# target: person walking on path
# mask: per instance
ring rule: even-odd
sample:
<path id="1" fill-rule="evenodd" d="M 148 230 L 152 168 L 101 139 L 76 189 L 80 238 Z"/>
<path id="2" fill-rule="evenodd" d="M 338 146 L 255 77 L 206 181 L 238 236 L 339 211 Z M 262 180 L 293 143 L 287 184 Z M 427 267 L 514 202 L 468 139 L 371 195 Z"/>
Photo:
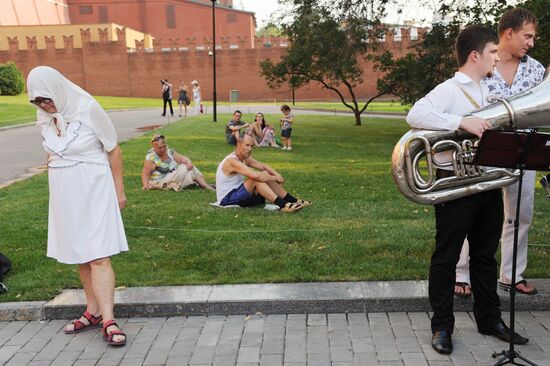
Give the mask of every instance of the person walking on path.
<path id="1" fill-rule="evenodd" d="M 86 298 L 86 310 L 81 318 L 73 321 L 64 328 L 65 333 L 72 334 L 103 325 L 102 330 L 105 339 L 110 345 L 119 346 L 126 344 L 126 337 L 114 319 L 113 309 L 114 303 L 115 275 L 109 257 L 128 250 L 127 242 L 120 211 L 126 206 L 126 199 L 123 183 L 123 169 L 121 152 L 113 125 L 106 113 L 91 95 L 67 79 L 52 67 L 39 66 L 30 71 L 27 82 L 29 101 L 38 108 L 37 119 L 43 138 L 43 146 L 48 154 L 49 206 L 47 256 L 67 264 L 78 264 L 79 274 Z"/>
<path id="2" fill-rule="evenodd" d="M 194 80 L 190 84 L 194 87 L 192 88 L 193 94 L 193 98 L 195 105 L 194 104 L 195 115 L 198 115 L 199 113 L 203 113 L 202 98 L 201 92 L 201 88 L 199 85 L 198 81 Z"/>
<path id="3" fill-rule="evenodd" d="M 174 115 L 172 101 L 172 86 L 168 81 L 168 79 L 164 79 L 162 80 L 161 81 L 162 87 L 163 107 L 163 111 L 162 116 L 166 116 L 166 107 L 167 103 L 169 104 L 171 116 L 173 117 Z"/>
<path id="4" fill-rule="evenodd" d="M 538 23 L 536 16 L 529 11 L 521 8 L 513 8 L 504 13 L 499 23 L 499 38 L 498 53 L 500 61 L 495 68 L 492 76 L 482 80 L 491 95 L 498 98 L 509 98 L 537 85 L 543 80 L 545 69 L 539 62 L 527 55 L 528 50 L 533 47 Z M 515 285 L 517 292 L 528 295 L 533 295 L 537 293 L 537 289 L 523 278 L 523 274 L 527 266 L 528 244 L 528 232 L 533 218 L 534 198 L 536 171 L 525 171 L 523 178 L 521 210 L 519 216 L 519 230 L 517 252 L 517 263 Z M 519 182 L 503 188 L 504 210 L 504 218 L 501 241 L 501 247 L 500 286 L 507 290 L 511 288 L 514 233 L 514 221 L 516 214 L 517 193 L 519 186 Z M 465 241 L 456 270 L 456 278 L 455 295 L 466 298 L 471 293 L 469 267 L 469 243 Z"/>
<path id="5" fill-rule="evenodd" d="M 190 99 L 188 93 L 188 89 L 187 85 L 185 85 L 183 80 L 181 80 L 180 85 L 178 91 L 179 116 L 180 117 L 182 117 L 183 109 L 185 110 L 183 117 L 187 117 L 187 107 L 190 103 Z"/>

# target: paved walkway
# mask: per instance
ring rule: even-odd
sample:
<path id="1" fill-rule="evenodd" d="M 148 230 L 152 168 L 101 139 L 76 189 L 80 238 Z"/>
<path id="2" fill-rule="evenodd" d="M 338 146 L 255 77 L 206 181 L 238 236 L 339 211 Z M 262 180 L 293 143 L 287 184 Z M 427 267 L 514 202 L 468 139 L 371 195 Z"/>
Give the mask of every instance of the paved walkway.
<path id="1" fill-rule="evenodd" d="M 431 336 L 428 313 L 361 313 L 265 315 L 202 316 L 190 317 L 120 319 L 120 324 L 128 335 L 128 345 L 121 348 L 107 347 L 98 329 L 75 335 L 65 335 L 62 330 L 65 320 L 0 322 L 0 365 L 63 365 L 155 365 L 276 366 L 367 366 L 374 365 L 395 366 L 399 365 L 462 366 L 492 365 L 497 361 L 490 356 L 507 348 L 507 344 L 495 338 L 478 334 L 470 313 L 457 313 L 456 330 L 453 337 L 455 350 L 450 356 L 440 355 L 433 351 L 430 344 Z M 524 312 L 517 315 L 517 330 L 530 338 L 530 344 L 516 347 L 522 354 L 540 366 L 550 366 L 550 312 Z"/>

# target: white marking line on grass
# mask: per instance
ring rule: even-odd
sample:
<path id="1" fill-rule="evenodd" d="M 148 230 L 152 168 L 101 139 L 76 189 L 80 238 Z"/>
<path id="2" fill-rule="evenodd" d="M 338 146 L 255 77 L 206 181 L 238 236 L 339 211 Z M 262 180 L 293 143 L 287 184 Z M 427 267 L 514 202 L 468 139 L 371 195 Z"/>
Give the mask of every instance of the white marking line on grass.
<path id="1" fill-rule="evenodd" d="M 213 233 L 266 233 L 289 232 L 297 232 L 318 231 L 322 231 L 337 230 L 335 229 L 280 229 L 273 229 L 265 230 L 267 229 L 251 230 L 242 230 L 244 229 L 236 230 L 220 230 L 198 229 L 174 228 L 170 228 L 135 226 L 125 226 L 125 228 L 130 229 L 138 229 L 155 230 L 178 231 L 200 232 Z"/>
<path id="2" fill-rule="evenodd" d="M 295 232 L 322 231 L 339 230 L 341 229 L 324 229 L 320 228 L 306 229 L 273 229 L 243 230 L 244 229 L 236 230 L 220 230 L 198 229 L 176 228 L 149 227 L 146 226 L 124 226 L 125 229 L 157 230 L 168 231 L 200 232 L 209 233 L 262 233 Z M 33 225 L 32 227 L 36 229 L 48 230 L 46 226 Z"/>

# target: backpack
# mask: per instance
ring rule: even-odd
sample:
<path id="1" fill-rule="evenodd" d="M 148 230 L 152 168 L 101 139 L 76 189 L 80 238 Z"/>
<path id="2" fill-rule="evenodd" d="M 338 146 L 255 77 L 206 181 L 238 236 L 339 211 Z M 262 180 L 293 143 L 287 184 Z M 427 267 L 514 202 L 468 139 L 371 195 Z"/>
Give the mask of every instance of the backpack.
<path id="1" fill-rule="evenodd" d="M 7 287 L 1 282 L 4 275 L 8 273 L 11 268 L 11 263 L 9 259 L 2 254 L 0 252 L 0 293 L 3 293 L 8 291 Z"/>

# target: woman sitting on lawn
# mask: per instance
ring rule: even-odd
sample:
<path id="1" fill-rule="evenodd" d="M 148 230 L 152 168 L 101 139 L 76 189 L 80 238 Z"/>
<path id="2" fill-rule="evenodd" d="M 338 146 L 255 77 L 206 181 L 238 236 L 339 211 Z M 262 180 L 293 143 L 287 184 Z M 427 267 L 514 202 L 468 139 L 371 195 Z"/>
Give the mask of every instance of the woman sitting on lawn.
<path id="1" fill-rule="evenodd" d="M 177 191 L 196 183 L 201 187 L 208 190 L 215 191 L 213 187 L 206 182 L 204 177 L 200 171 L 194 166 L 190 159 L 169 148 L 166 144 L 164 135 L 156 135 L 151 139 L 152 148 L 147 152 L 142 171 L 142 184 L 144 190 L 155 189 L 170 189 Z"/>
<path id="2" fill-rule="evenodd" d="M 254 121 L 251 127 L 250 133 L 254 139 L 257 146 L 269 146 L 278 148 L 277 142 L 275 140 L 274 130 L 272 126 L 268 125 L 265 120 L 263 113 L 257 113 Z"/>

